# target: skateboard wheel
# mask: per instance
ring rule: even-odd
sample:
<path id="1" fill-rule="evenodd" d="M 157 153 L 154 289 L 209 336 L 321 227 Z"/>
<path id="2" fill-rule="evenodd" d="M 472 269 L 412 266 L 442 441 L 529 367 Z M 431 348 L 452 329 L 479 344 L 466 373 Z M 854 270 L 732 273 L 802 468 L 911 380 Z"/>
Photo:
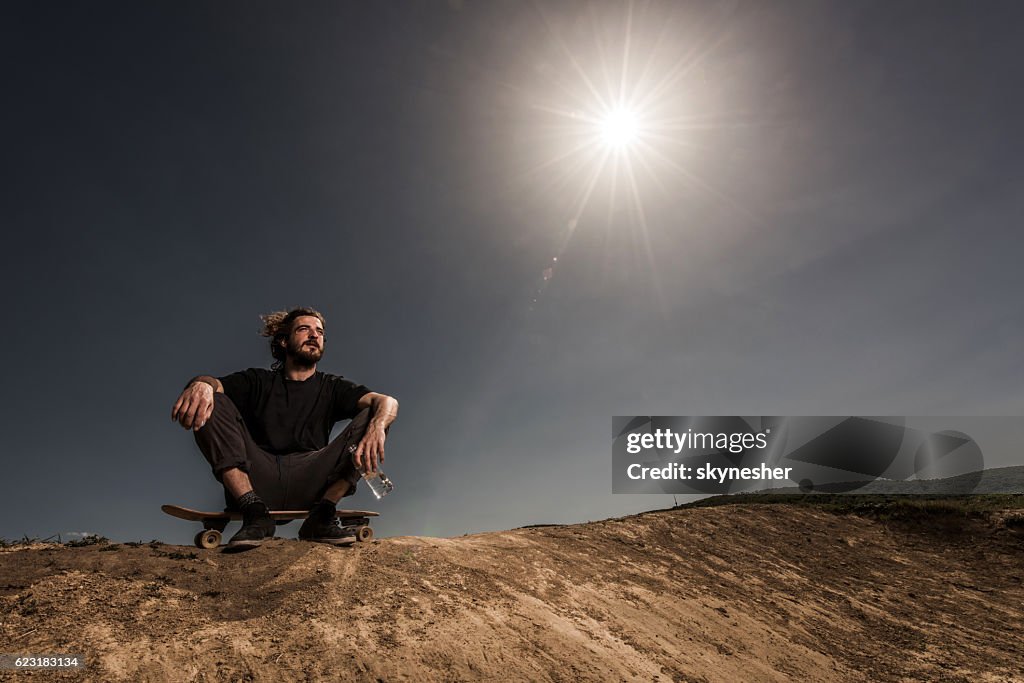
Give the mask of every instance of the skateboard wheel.
<path id="1" fill-rule="evenodd" d="M 222 534 L 219 531 L 211 529 L 207 529 L 197 533 L 194 539 L 194 544 L 198 547 L 206 549 L 210 549 L 217 548 L 220 544 L 222 538 Z"/>
<path id="2" fill-rule="evenodd" d="M 368 526 L 365 525 L 357 527 L 356 532 L 356 537 L 357 541 L 364 542 L 370 541 L 374 535 L 373 529 Z"/>

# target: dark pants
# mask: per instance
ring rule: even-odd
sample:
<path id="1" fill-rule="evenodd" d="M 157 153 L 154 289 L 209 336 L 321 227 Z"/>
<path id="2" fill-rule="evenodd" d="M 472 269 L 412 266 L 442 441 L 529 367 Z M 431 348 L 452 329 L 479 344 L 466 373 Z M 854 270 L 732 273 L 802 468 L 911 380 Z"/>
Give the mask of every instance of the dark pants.
<path id="1" fill-rule="evenodd" d="M 359 413 L 342 432 L 323 449 L 277 456 L 267 453 L 255 444 L 237 408 L 224 393 L 215 393 L 213 412 L 203 427 L 194 433 L 197 444 L 210 465 L 216 478 L 221 481 L 224 470 L 235 467 L 247 473 L 257 495 L 273 510 L 306 510 L 320 500 L 328 487 L 341 479 L 348 481 L 350 485 L 344 496 L 350 496 L 355 492 L 360 476 L 352 461 L 351 452 L 363 437 L 369 422 L 370 411 L 366 409 Z M 229 508 L 237 507 L 234 498 L 225 489 L 225 498 Z"/>

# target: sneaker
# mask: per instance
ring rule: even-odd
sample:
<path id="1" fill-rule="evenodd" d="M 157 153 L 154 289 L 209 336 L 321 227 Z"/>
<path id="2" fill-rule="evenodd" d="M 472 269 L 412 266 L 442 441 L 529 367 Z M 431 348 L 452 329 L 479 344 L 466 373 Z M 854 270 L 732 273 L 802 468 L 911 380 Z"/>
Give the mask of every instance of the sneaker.
<path id="1" fill-rule="evenodd" d="M 275 534 L 276 526 L 275 521 L 269 516 L 267 506 L 262 503 L 253 503 L 242 508 L 243 520 L 242 528 L 228 541 L 227 548 L 238 549 L 245 549 L 259 546 L 266 539 L 272 538 Z"/>
<path id="2" fill-rule="evenodd" d="M 335 508 L 322 503 L 312 509 L 309 516 L 303 523 L 299 530 L 298 535 L 300 540 L 325 543 L 336 545 L 346 545 L 354 543 L 356 539 L 355 532 L 350 528 L 341 526 L 340 522 L 335 515 Z"/>

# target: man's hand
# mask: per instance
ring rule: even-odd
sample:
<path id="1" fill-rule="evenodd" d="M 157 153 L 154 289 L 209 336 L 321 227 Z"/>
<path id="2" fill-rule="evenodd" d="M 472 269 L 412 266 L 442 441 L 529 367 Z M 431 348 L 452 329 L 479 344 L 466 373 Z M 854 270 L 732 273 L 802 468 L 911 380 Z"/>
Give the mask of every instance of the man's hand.
<path id="1" fill-rule="evenodd" d="M 379 464 L 384 461 L 384 446 L 386 438 L 385 427 L 371 423 L 364 436 L 359 443 L 353 455 L 354 464 L 359 471 L 367 473 L 376 472 L 379 468 Z"/>
<path id="2" fill-rule="evenodd" d="M 214 388 L 208 383 L 201 381 L 193 381 L 182 393 L 174 405 L 172 410 L 171 419 L 179 422 L 183 428 L 198 431 L 206 422 L 212 413 L 214 402 Z"/>

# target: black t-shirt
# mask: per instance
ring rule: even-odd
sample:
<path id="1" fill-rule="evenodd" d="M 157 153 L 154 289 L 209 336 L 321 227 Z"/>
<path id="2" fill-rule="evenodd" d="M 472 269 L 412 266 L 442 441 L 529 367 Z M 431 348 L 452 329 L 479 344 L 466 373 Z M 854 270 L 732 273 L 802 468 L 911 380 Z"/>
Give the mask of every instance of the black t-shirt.
<path id="1" fill-rule="evenodd" d="M 236 405 L 255 443 L 268 453 L 277 455 L 318 450 L 327 446 L 333 425 L 340 420 L 350 419 L 356 415 L 358 401 L 370 389 L 337 376 L 317 371 L 305 381 L 286 380 L 282 371 L 251 368 L 219 378 L 226 394 Z"/>

